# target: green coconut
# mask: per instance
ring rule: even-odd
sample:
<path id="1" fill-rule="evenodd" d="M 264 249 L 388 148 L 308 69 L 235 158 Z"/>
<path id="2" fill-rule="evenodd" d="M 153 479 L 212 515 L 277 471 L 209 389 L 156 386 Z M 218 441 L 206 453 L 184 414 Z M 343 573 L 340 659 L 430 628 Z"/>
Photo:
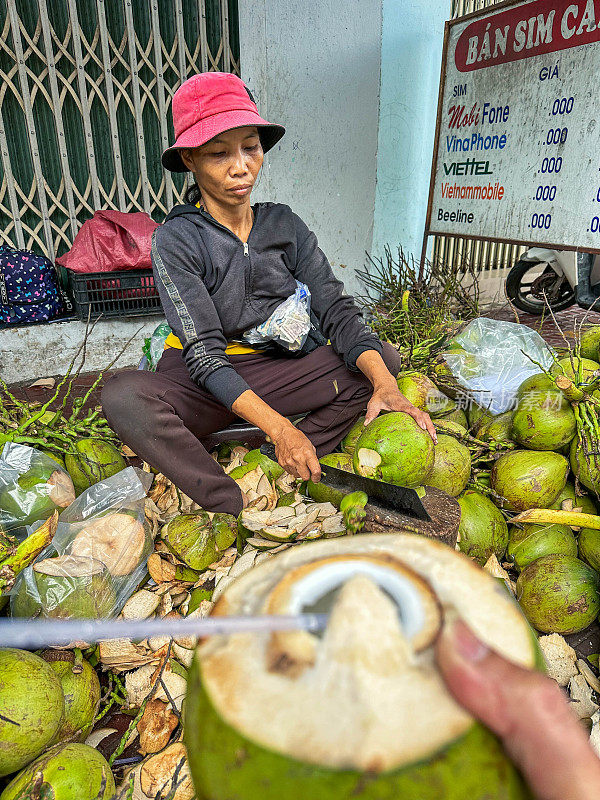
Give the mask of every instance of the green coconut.
<path id="1" fill-rule="evenodd" d="M 597 572 L 581 560 L 571 555 L 551 554 L 537 559 L 522 571 L 517 581 L 517 598 L 527 618 L 536 629 L 543 633 L 558 633 L 562 635 L 576 633 L 585 629 L 595 620 L 600 610 L 600 578 Z"/>
<path id="2" fill-rule="evenodd" d="M 330 502 L 338 509 L 345 493 L 319 482 L 315 483 L 309 480 L 306 486 L 306 493 L 316 502 Z M 353 472 L 353 456 L 349 453 L 331 453 L 321 458 L 320 463 L 325 466 L 331 466 L 338 469 L 349 472 Z"/>
<path id="3" fill-rule="evenodd" d="M 60 728 L 64 712 L 64 696 L 59 678 L 47 663 L 37 655 L 26 651 L 10 648 L 0 649 L 0 778 L 22 768 L 44 751 L 53 740 Z"/>
<path id="4" fill-rule="evenodd" d="M 432 371 L 434 376 L 442 381 L 444 386 L 444 393 L 453 399 L 457 399 L 461 392 L 452 371 L 445 360 L 439 360 L 433 367 Z"/>
<path id="5" fill-rule="evenodd" d="M 548 508 L 561 510 L 563 501 L 570 500 L 573 504 L 573 508 L 581 508 L 582 512 L 597 515 L 597 510 L 596 505 L 588 495 L 577 495 L 574 484 L 568 480 L 565 486 L 556 499 Z"/>
<path id="6" fill-rule="evenodd" d="M 46 456 L 51 459 L 57 464 L 66 472 L 66 468 L 64 458 L 58 454 L 50 450 L 40 449 L 39 453 L 40 452 Z"/>
<path id="7" fill-rule="evenodd" d="M 461 346 L 455 343 L 451 343 L 440 356 L 438 362 L 433 366 L 433 374 L 445 380 L 444 392 L 454 399 L 457 399 L 462 393 L 459 386 L 460 381 L 456 377 L 454 373 L 460 371 L 462 378 L 466 378 L 473 377 L 478 374 L 480 367 L 478 358 L 473 354 L 468 352 Z"/>
<path id="8" fill-rule="evenodd" d="M 21 474 L 16 483 L 0 488 L 0 517 L 12 519 L 21 526 L 31 526 L 34 522 L 47 519 L 57 510 L 61 511 L 73 502 L 75 498 L 75 492 L 71 478 L 63 469 L 57 468 L 56 463 L 48 464 L 35 463 L 28 471 Z"/>
<path id="9" fill-rule="evenodd" d="M 441 490 L 452 496 L 458 496 L 465 488 L 470 476 L 471 468 L 471 457 L 469 449 L 455 438 L 451 436 L 440 434 L 434 450 L 434 463 L 426 481 L 427 485 Z"/>
<path id="10" fill-rule="evenodd" d="M 248 452 L 243 459 L 246 464 L 250 464 L 253 468 L 259 465 L 266 476 L 272 480 L 276 480 L 283 475 L 284 470 L 278 463 L 262 453 L 261 453 L 259 449 L 255 449 Z"/>
<path id="11" fill-rule="evenodd" d="M 94 558 L 65 555 L 38 561 L 24 571 L 24 579 L 19 582 L 11 599 L 12 616 L 29 618 L 36 616 L 59 619 L 84 618 L 107 618 L 113 616 L 117 605 L 117 601 L 112 580 L 104 564 Z"/>
<path id="12" fill-rule="evenodd" d="M 378 417 L 369 424 L 357 441 L 353 458 L 354 470 L 357 474 L 407 487 L 415 487 L 425 484 L 434 462 L 434 448 L 433 441 L 428 432 L 422 429 L 411 416 L 403 412 L 394 412 Z"/>
<path id="13" fill-rule="evenodd" d="M 525 396 L 519 403 L 512 419 L 512 434 L 514 441 L 529 449 L 542 451 L 551 450 L 558 450 L 571 442 L 576 433 L 576 422 L 575 415 L 571 406 L 562 393 L 549 391 L 536 399 L 530 394 Z"/>
<path id="14" fill-rule="evenodd" d="M 537 559 L 546 555 L 559 554 L 577 556 L 578 551 L 576 539 L 570 527 L 565 525 L 555 524 L 525 524 L 522 528 L 511 526 L 509 533 L 510 538 L 507 553 L 508 557 L 514 562 L 516 568 L 519 572 Z"/>
<path id="15" fill-rule="evenodd" d="M 544 398 L 548 392 L 556 392 L 557 388 L 553 380 L 544 373 L 537 373 L 525 379 L 518 387 L 516 395 L 517 403 L 527 397 L 533 402 Z"/>
<path id="16" fill-rule="evenodd" d="M 451 340 L 445 347 L 444 353 L 453 354 L 465 354 L 468 352 L 461 344 L 454 340 Z"/>
<path id="17" fill-rule="evenodd" d="M 97 673 L 86 659 L 76 660 L 72 651 L 68 650 L 49 650 L 42 653 L 42 657 L 50 666 L 59 678 L 63 690 L 65 705 L 65 711 L 63 721 L 55 738 L 56 743 L 66 740 L 83 741 L 91 730 L 100 700 L 100 685 Z"/>
<path id="18" fill-rule="evenodd" d="M 598 361 L 586 358 L 580 358 L 573 356 L 563 358 L 554 363 L 550 369 L 550 373 L 555 376 L 564 375 L 576 383 L 580 382 L 578 375 L 580 368 L 582 373 L 582 382 L 586 382 L 590 380 L 596 371 L 600 369 L 600 364 Z"/>
<path id="19" fill-rule="evenodd" d="M 457 407 L 452 411 L 437 418 L 437 421 L 444 421 L 453 422 L 463 427 L 466 431 L 469 426 L 467 416 L 465 412 L 462 408 Z"/>
<path id="20" fill-rule="evenodd" d="M 356 442 L 364 430 L 364 423 L 365 417 L 361 416 L 354 424 L 342 440 L 341 443 L 341 447 L 344 452 L 353 456 Z"/>
<path id="21" fill-rule="evenodd" d="M 473 352 L 469 352 L 462 348 L 452 348 L 451 350 L 447 349 L 442 355 L 445 361 L 448 365 L 451 373 L 459 372 L 461 377 L 456 379 L 459 381 L 480 376 L 482 367 L 480 357 Z"/>
<path id="22" fill-rule="evenodd" d="M 522 511 L 532 508 L 546 508 L 554 502 L 566 484 L 569 467 L 567 459 L 562 455 L 549 451 L 539 452 L 527 450 L 517 450 L 503 454 L 494 463 L 490 477 L 491 488 L 504 500 L 504 507 L 512 511 Z"/>
<path id="23" fill-rule="evenodd" d="M 237 536 L 237 523 L 234 516 L 222 513 L 213 514 L 212 520 L 207 512 L 201 510 L 191 514 L 179 515 L 162 527 L 160 534 L 162 539 L 167 546 L 177 557 L 194 570 L 201 571 L 205 569 L 210 565 L 219 560 L 221 553 L 235 543 Z"/>
<path id="24" fill-rule="evenodd" d="M 478 431 L 477 436 L 480 440 L 487 441 L 508 442 L 513 440 L 511 435 L 512 431 L 512 427 L 513 411 L 507 411 L 494 416 L 490 419 L 482 424 Z"/>
<path id="25" fill-rule="evenodd" d="M 600 531 L 588 528 L 583 528 L 580 532 L 578 539 L 579 553 L 580 558 L 592 567 L 595 571 L 600 572 Z"/>
<path id="26" fill-rule="evenodd" d="M 397 378 L 397 383 L 399 391 L 414 405 L 418 408 L 426 411 L 433 417 L 442 415 L 456 408 L 456 403 L 439 390 L 430 378 L 419 372 L 412 371 L 400 373 Z"/>
<path id="27" fill-rule="evenodd" d="M 470 430 L 476 435 L 482 426 L 493 419 L 493 415 L 489 410 L 484 408 L 476 403 L 472 402 L 467 411 L 467 416 Z"/>
<path id="28" fill-rule="evenodd" d="M 580 353 L 583 358 L 598 361 L 600 360 L 599 348 L 600 344 L 600 326 L 594 326 L 587 329 L 581 334 L 580 341 Z"/>
<path id="29" fill-rule="evenodd" d="M 111 800 L 115 797 L 116 789 L 114 778 L 109 765 L 105 758 L 93 747 L 77 743 L 65 743 L 53 747 L 26 767 L 9 783 L 0 796 L 0 800 L 32 800 L 36 798 L 43 800 Z"/>
<path id="30" fill-rule="evenodd" d="M 570 462 L 572 471 L 578 479 L 587 489 L 596 494 L 596 496 L 600 496 L 600 456 L 591 455 L 586 457 L 581 446 L 579 448 L 579 435 L 576 435 L 572 441 L 570 452 Z"/>
<path id="31" fill-rule="evenodd" d="M 449 435 L 460 440 L 468 435 L 468 430 L 458 423 L 454 421 L 443 418 L 438 418 L 433 422 L 437 433 L 441 433 Z"/>
<path id="32" fill-rule="evenodd" d="M 442 621 L 441 606 L 450 607 L 492 648 L 516 663 L 532 668 L 537 662 L 537 644 L 526 621 L 508 593 L 498 591 L 496 580 L 453 549 L 425 537 L 395 533 L 387 536 L 362 535 L 304 544 L 259 564 L 228 586 L 212 613 L 238 615 L 260 608 L 263 613 L 286 614 L 317 609 L 330 615 L 323 636 L 293 630 L 264 636 L 231 635 L 212 639 L 198 649 L 189 672 L 184 731 L 189 763 L 197 795 L 215 800 L 296 800 L 300 797 L 324 800 L 401 798 L 405 800 L 463 800 L 523 800 L 532 797 L 495 736 L 456 705 L 439 674 L 433 652 Z"/>
<path id="33" fill-rule="evenodd" d="M 121 471 L 127 467 L 127 462 L 117 448 L 104 440 L 88 438 L 77 441 L 74 446 L 74 451 L 65 455 L 65 465 L 72 479 L 76 491 L 78 495 L 91 486 Z"/>
<path id="34" fill-rule="evenodd" d="M 507 523 L 502 513 L 487 496 L 473 489 L 468 489 L 457 499 L 461 509 L 461 517 L 459 525 L 459 537 L 458 546 L 462 552 L 482 565 L 486 563 L 490 556 L 494 554 L 499 560 L 503 557 L 507 547 L 509 538 Z"/>

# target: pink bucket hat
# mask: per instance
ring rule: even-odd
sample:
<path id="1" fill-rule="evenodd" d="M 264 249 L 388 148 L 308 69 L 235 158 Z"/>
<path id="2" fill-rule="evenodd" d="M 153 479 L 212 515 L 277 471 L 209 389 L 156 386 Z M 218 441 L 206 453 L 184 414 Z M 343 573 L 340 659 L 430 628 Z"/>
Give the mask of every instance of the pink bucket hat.
<path id="1" fill-rule="evenodd" d="M 280 125 L 269 123 L 259 115 L 257 107 L 243 81 L 232 73 L 206 72 L 194 76 L 184 82 L 174 95 L 172 101 L 172 113 L 176 142 L 162 153 L 162 165 L 171 172 L 186 172 L 187 168 L 180 157 L 179 148 L 193 148 L 204 144 L 222 132 L 243 126 L 257 126 L 262 146 L 265 152 L 274 146 L 285 133 L 285 128 Z"/>

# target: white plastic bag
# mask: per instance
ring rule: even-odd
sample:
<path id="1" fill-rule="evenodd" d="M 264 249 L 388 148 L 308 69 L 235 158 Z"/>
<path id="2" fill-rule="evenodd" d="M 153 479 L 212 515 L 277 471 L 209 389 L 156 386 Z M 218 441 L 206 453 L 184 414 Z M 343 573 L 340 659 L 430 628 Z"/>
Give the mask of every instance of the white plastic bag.
<path id="1" fill-rule="evenodd" d="M 310 291 L 306 285 L 296 281 L 297 287 L 295 293 L 280 304 L 264 323 L 244 333 L 243 339 L 250 344 L 258 344 L 273 341 L 292 352 L 300 350 L 303 346 L 310 329 Z"/>
<path id="2" fill-rule="evenodd" d="M 540 373 L 540 364 L 548 370 L 553 364 L 553 352 L 540 335 L 526 325 L 486 318 L 476 318 L 452 341 L 464 349 L 465 353 L 445 353 L 444 359 L 461 386 L 468 390 L 478 404 L 488 409 L 494 414 L 499 414 L 514 406 L 518 387 L 529 376 Z"/>

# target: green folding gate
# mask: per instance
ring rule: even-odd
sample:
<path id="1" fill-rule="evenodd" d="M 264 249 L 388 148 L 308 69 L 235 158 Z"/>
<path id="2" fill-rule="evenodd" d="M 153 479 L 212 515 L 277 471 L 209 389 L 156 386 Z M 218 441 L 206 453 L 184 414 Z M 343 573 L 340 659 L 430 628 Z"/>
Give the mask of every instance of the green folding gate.
<path id="1" fill-rule="evenodd" d="M 81 223 L 101 208 L 148 212 L 159 221 L 181 195 L 185 179 L 164 172 L 160 164 L 160 152 L 174 138 L 168 111 L 172 93 L 188 75 L 209 69 L 239 73 L 239 50 L 237 0 L 0 0 L 0 231 L 5 242 L 44 253 L 52 258 L 68 249 Z"/>

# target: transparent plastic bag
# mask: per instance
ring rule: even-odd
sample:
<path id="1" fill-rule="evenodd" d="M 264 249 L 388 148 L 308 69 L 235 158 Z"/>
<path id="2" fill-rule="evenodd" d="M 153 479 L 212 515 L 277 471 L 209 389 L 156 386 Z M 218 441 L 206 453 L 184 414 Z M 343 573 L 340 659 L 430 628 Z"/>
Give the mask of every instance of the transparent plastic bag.
<path id="1" fill-rule="evenodd" d="M 142 350 L 147 359 L 149 371 L 156 371 L 157 364 L 163 354 L 166 340 L 171 333 L 171 329 L 166 321 L 156 327 L 151 336 L 145 339 Z"/>
<path id="2" fill-rule="evenodd" d="M 63 511 L 75 500 L 75 492 L 71 478 L 64 468 L 52 458 L 36 449 L 25 445 L 8 442 L 4 446 L 0 458 L 0 528 L 11 533 L 19 539 L 26 538 L 28 527 L 39 521 L 47 520 L 56 510 Z"/>
<path id="3" fill-rule="evenodd" d="M 147 559 L 153 548 L 153 541 L 144 513 L 145 496 L 153 477 L 133 467 L 129 467 L 119 473 L 91 486 L 61 515 L 53 541 L 31 566 L 20 574 L 11 593 L 11 613 L 15 616 L 41 616 L 53 618 L 114 618 L 145 576 Z"/>
<path id="4" fill-rule="evenodd" d="M 476 402 L 494 414 L 499 414 L 514 406 L 518 387 L 528 377 L 541 371 L 538 363 L 548 370 L 553 362 L 553 352 L 540 335 L 527 326 L 515 323 L 484 318 L 476 318 L 452 342 L 462 347 L 465 352 L 443 354 L 445 361 L 460 384 L 467 389 Z"/>
<path id="5" fill-rule="evenodd" d="M 13 617 L 61 619 L 75 619 L 104 618 L 116 616 L 118 605 L 117 592 L 107 568 L 98 560 L 59 554 L 51 544 L 40 554 L 34 563 L 20 572 L 10 593 L 11 613 Z"/>
<path id="6" fill-rule="evenodd" d="M 257 344 L 272 341 L 293 352 L 300 350 L 304 344 L 310 329 L 310 291 L 306 285 L 296 281 L 297 287 L 295 293 L 280 304 L 264 323 L 244 333 L 243 338 L 248 344 Z"/>

